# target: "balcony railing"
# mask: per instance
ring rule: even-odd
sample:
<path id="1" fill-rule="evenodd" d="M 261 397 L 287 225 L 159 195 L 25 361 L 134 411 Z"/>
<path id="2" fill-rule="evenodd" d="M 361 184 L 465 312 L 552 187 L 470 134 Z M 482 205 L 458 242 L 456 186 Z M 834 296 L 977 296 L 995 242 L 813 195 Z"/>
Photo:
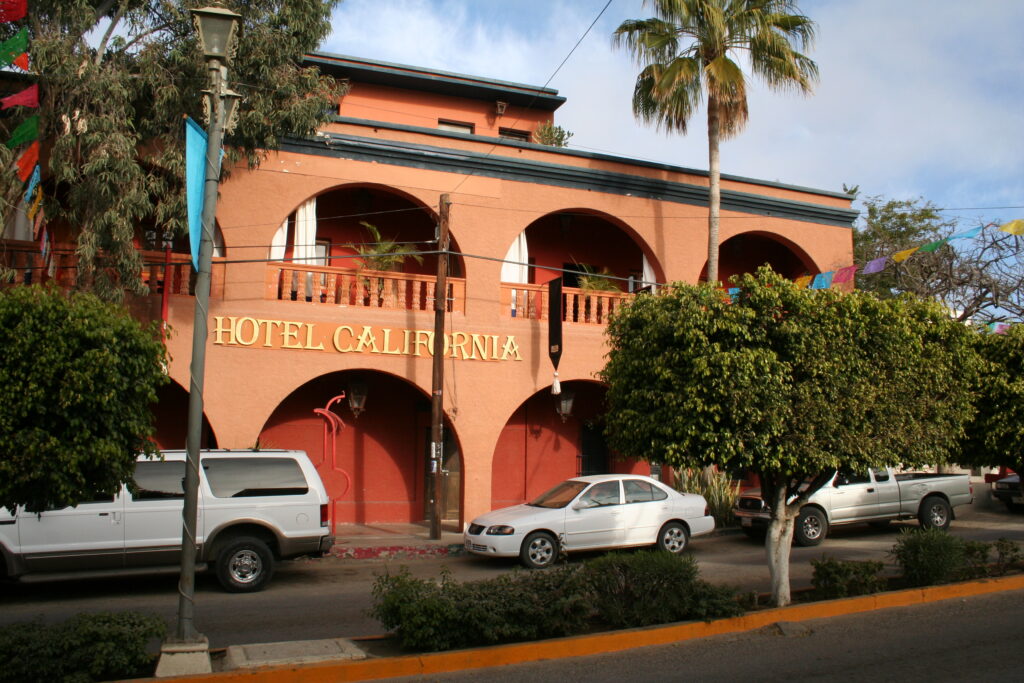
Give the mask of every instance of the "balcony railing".
<path id="1" fill-rule="evenodd" d="M 36 242 L 4 240 L 0 252 L 0 263 L 16 272 L 13 284 L 35 284 L 52 281 L 63 287 L 73 286 L 77 278 L 78 258 L 75 252 L 75 245 L 67 243 L 55 245 L 48 259 L 44 259 Z M 150 295 L 163 294 L 166 282 L 169 295 L 194 296 L 195 275 L 189 255 L 159 251 L 141 251 L 142 267 L 140 275 L 144 284 L 148 286 Z M 223 294 L 224 271 L 224 258 L 214 258 L 212 264 L 211 297 L 218 298 Z"/>
<path id="2" fill-rule="evenodd" d="M 565 287 L 563 291 L 563 322 L 602 325 L 607 324 L 612 314 L 622 305 L 633 298 L 632 294 L 620 292 L 597 292 Z M 502 308 L 510 317 L 523 319 L 542 320 L 548 319 L 548 287 L 544 285 L 501 283 Z"/>
<path id="3" fill-rule="evenodd" d="M 267 265 L 266 286 L 266 298 L 273 300 L 303 302 L 383 309 L 433 311 L 436 284 L 434 276 L 382 271 L 352 269 L 291 263 L 273 262 Z M 465 279 L 448 277 L 447 312 L 464 312 L 466 283 Z"/>

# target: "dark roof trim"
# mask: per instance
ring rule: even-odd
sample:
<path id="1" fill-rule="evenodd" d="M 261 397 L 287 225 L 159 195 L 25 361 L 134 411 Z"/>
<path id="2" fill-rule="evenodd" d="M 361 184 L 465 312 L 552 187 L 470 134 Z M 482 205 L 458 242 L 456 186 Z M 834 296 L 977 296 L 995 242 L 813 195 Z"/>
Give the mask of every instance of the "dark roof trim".
<path id="1" fill-rule="evenodd" d="M 515 105 L 546 111 L 554 111 L 567 100 L 553 89 L 472 76 L 329 53 L 316 52 L 306 55 L 304 62 L 318 66 L 324 73 L 337 77 L 348 78 L 354 81 L 443 94 L 458 97 L 489 101 L 503 100 Z"/>
<path id="2" fill-rule="evenodd" d="M 444 172 L 476 175 L 513 181 L 573 188 L 700 206 L 708 206 L 708 187 L 660 180 L 620 173 L 490 155 L 462 150 L 335 133 L 321 133 L 315 138 L 285 141 L 281 147 L 284 151 L 387 164 Z M 721 209 L 851 228 L 857 211 L 724 189 L 721 193 Z"/>
<path id="3" fill-rule="evenodd" d="M 551 153 L 574 157 L 619 163 L 634 166 L 707 177 L 710 173 L 706 170 L 671 165 L 658 162 L 640 160 L 607 154 L 586 152 L 569 148 L 562 148 L 501 138 L 491 137 L 395 123 L 339 116 L 335 115 L 330 119 L 335 122 L 382 129 L 416 133 L 439 137 L 456 138 L 505 146 L 541 150 Z M 846 193 L 728 174 L 721 174 L 721 179 L 768 187 L 795 191 L 822 196 L 850 200 L 851 196 Z"/>

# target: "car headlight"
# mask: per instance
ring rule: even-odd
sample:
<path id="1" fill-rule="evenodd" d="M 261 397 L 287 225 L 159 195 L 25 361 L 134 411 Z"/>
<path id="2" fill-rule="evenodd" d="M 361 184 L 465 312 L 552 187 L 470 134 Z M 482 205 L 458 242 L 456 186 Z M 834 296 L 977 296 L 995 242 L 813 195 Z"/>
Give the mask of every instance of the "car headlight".
<path id="1" fill-rule="evenodd" d="M 494 525 L 487 528 L 486 533 L 488 535 L 512 535 L 515 531 L 513 527 L 505 525 Z"/>

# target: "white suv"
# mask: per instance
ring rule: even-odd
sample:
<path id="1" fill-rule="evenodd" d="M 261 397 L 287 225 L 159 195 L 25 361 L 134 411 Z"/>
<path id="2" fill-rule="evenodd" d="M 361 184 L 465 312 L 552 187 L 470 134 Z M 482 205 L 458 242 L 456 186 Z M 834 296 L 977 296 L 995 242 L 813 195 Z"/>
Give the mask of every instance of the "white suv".
<path id="1" fill-rule="evenodd" d="M 326 553 L 333 543 L 329 514 L 329 499 L 318 474 L 304 452 L 280 450 L 202 450 L 197 529 L 197 561 L 214 563 L 219 581 L 230 592 L 256 591 L 264 588 L 273 573 L 273 560 Z M 114 498 L 82 503 L 74 507 L 32 513 L 20 508 L 13 514 L 0 507 L 0 577 L 15 578 L 28 574 L 48 574 L 103 570 L 119 573 L 147 567 L 173 566 L 180 562 L 186 451 L 166 451 L 162 460 L 139 457 L 134 478 Z"/>

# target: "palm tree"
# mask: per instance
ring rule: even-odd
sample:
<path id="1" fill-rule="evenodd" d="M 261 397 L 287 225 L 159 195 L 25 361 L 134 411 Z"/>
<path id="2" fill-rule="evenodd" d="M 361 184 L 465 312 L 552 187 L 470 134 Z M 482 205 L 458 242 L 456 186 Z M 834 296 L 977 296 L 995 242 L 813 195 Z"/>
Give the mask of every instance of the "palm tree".
<path id="1" fill-rule="evenodd" d="M 613 34 L 613 44 L 629 49 L 642 70 L 637 78 L 632 103 L 634 114 L 646 123 L 654 122 L 661 130 L 686 132 L 688 121 L 707 97 L 707 120 L 709 152 L 708 282 L 718 282 L 718 263 L 720 196 L 719 143 L 741 132 L 748 118 L 745 74 L 733 57 L 736 52 L 745 52 L 753 73 L 773 89 L 810 93 L 818 75 L 817 65 L 800 51 L 814 42 L 815 24 L 798 10 L 796 0 L 644 0 L 655 7 L 656 18 L 624 21 Z"/>

